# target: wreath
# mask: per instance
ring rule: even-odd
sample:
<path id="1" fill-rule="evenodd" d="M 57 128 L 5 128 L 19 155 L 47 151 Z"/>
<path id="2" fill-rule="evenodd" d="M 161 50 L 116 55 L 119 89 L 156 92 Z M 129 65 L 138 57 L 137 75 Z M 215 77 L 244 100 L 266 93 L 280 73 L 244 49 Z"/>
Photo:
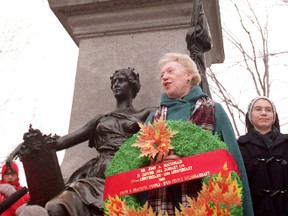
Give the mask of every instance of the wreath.
<path id="1" fill-rule="evenodd" d="M 155 158 L 159 152 L 167 155 L 171 150 L 181 157 L 185 157 L 192 156 L 220 149 L 227 149 L 227 145 L 216 136 L 209 131 L 202 129 L 196 125 L 183 121 L 179 121 L 163 120 L 161 119 L 147 125 L 140 124 L 140 131 L 129 138 L 126 141 L 120 148 L 115 155 L 107 168 L 105 173 L 107 177 L 117 174 L 148 166 L 151 158 Z M 202 178 L 202 188 L 198 195 L 197 199 L 192 199 L 188 197 L 188 206 L 181 205 L 180 211 L 176 210 L 176 215 L 243 215 L 242 198 L 242 183 L 238 174 L 234 171 L 228 171 L 227 164 L 223 164 L 222 170 L 218 173 Z M 135 195 L 128 195 L 120 197 L 116 195 L 113 197 L 109 196 L 104 202 L 104 210 L 106 215 L 116 215 L 120 216 L 139 215 L 156 215 L 147 203 L 142 207 L 138 201 Z M 163 214 L 159 213 L 158 216 Z"/>

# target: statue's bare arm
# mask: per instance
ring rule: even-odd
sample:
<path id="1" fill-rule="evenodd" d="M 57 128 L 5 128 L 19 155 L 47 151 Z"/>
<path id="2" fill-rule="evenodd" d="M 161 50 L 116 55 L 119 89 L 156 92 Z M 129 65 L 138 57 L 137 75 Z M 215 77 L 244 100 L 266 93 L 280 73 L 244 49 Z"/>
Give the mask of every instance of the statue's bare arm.
<path id="1" fill-rule="evenodd" d="M 88 140 L 89 140 L 91 134 L 93 130 L 98 119 L 101 115 L 98 115 L 86 123 L 81 127 L 80 128 L 69 133 L 68 134 L 58 138 L 56 146 L 56 151 L 57 151 L 69 148 Z"/>
<path id="2" fill-rule="evenodd" d="M 89 139 L 90 137 L 90 135 L 95 126 L 95 124 L 98 119 L 101 115 L 98 115 L 86 123 L 81 127 L 78 129 L 58 138 L 55 147 L 56 151 L 57 151 L 69 148 L 81 143 Z M 10 154 L 8 158 L 8 159 L 12 160 L 16 158 L 19 155 L 21 147 L 22 146 L 24 142 L 23 142 L 19 144 L 18 145 Z"/>
<path id="3" fill-rule="evenodd" d="M 139 111 L 138 115 L 136 116 L 141 122 L 145 122 L 147 118 L 150 114 L 155 112 L 156 111 L 158 107 L 149 107 L 145 108 Z"/>

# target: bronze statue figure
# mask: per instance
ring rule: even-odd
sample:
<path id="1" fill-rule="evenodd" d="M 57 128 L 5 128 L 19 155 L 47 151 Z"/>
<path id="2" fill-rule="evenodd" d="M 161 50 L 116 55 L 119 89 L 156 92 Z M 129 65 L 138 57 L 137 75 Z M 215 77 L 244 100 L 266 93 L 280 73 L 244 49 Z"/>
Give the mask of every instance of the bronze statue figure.
<path id="1" fill-rule="evenodd" d="M 208 51 L 212 48 L 212 40 L 208 23 L 207 19 L 204 12 L 202 0 L 195 0 L 194 2 L 192 14 L 191 23 L 186 36 L 187 49 L 190 51 L 190 56 L 196 63 L 201 76 L 201 81 L 200 85 L 203 91 L 211 97 L 211 95 L 206 75 L 206 67 L 204 53 Z"/>
<path id="2" fill-rule="evenodd" d="M 133 106 L 132 101 L 136 96 L 140 89 L 140 85 L 139 74 L 135 73 L 134 69 L 128 68 L 118 70 L 110 77 L 111 81 L 111 88 L 116 101 L 116 109 L 110 113 L 97 115 L 91 120 L 78 129 L 57 139 L 55 147 L 57 151 L 69 148 L 85 141 L 89 139 L 89 147 L 96 149 L 99 154 L 93 159 L 89 161 L 73 173 L 66 185 L 65 190 L 48 202 L 45 207 L 48 211 L 49 215 L 54 216 L 59 215 L 63 216 L 68 215 L 86 216 L 93 215 L 101 215 L 105 214 L 100 210 L 103 206 L 103 193 L 105 181 L 105 170 L 113 156 L 126 139 L 135 133 L 140 129 L 138 122 L 144 123 L 149 114 L 157 108 L 147 108 L 137 111 Z M 54 187 L 48 183 L 42 187 Z"/>

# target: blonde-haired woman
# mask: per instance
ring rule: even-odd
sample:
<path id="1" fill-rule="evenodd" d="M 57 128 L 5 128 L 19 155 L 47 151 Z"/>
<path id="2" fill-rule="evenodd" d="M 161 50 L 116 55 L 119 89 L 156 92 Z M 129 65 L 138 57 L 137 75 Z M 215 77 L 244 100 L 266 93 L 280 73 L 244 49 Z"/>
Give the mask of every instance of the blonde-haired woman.
<path id="1" fill-rule="evenodd" d="M 152 122 L 157 119 L 162 118 L 169 120 L 178 120 L 187 121 L 195 124 L 202 128 L 210 131 L 221 139 L 227 144 L 229 151 L 234 157 L 237 163 L 243 181 L 244 199 L 244 213 L 248 216 L 253 216 L 253 212 L 249 188 L 243 161 L 241 155 L 234 133 L 232 126 L 224 110 L 220 104 L 215 102 L 209 98 L 207 94 L 203 93 L 199 85 L 201 78 L 195 63 L 188 55 L 179 53 L 167 53 L 159 60 L 160 72 L 160 77 L 164 92 L 161 98 L 160 108 L 156 112 L 149 116 L 146 122 Z M 175 215 L 175 208 L 180 208 L 179 204 L 187 204 L 186 195 L 195 199 L 202 186 L 201 179 L 182 183 L 158 189 L 143 193 L 141 197 L 143 203 L 147 201 L 156 212 L 167 212 L 169 216 Z M 180 158 L 172 152 L 170 155 L 166 156 L 159 154 L 155 161 L 151 164 Z"/>

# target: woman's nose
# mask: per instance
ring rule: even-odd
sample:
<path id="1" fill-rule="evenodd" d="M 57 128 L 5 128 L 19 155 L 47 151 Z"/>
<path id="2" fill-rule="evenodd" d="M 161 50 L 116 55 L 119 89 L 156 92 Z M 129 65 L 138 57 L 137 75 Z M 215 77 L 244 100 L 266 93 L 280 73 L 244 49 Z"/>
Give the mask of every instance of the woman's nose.
<path id="1" fill-rule="evenodd" d="M 164 73 L 161 78 L 161 80 L 167 80 L 168 77 L 166 73 Z"/>

